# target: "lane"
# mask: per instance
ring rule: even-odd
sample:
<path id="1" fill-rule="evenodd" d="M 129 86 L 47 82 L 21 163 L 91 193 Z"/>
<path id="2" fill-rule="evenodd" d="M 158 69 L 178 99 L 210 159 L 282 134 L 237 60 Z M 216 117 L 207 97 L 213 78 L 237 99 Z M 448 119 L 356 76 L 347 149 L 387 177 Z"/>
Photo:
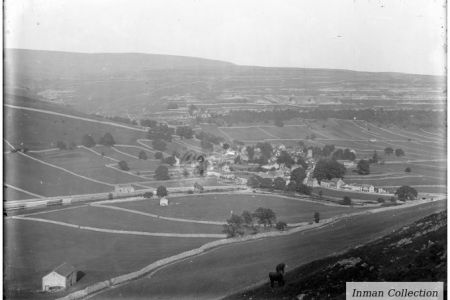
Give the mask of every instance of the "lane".
<path id="1" fill-rule="evenodd" d="M 291 268 L 344 250 L 364 243 L 387 234 L 396 229 L 419 219 L 425 216 L 446 209 L 446 201 L 438 201 L 404 209 L 385 211 L 346 218 L 331 225 L 322 228 L 280 237 L 265 239 L 230 245 L 214 249 L 202 255 L 190 258 L 166 267 L 143 278 L 97 295 L 92 299 L 116 299 L 120 298 L 133 299 L 217 299 L 246 287 L 266 281 L 267 274 L 277 263 L 284 261 Z"/>

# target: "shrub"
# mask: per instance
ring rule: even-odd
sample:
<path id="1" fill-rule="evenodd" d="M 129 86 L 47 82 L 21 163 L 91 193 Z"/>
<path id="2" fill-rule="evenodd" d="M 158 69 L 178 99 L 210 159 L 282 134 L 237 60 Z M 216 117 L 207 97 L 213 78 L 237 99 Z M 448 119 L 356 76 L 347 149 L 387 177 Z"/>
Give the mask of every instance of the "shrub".
<path id="1" fill-rule="evenodd" d="M 187 193 L 190 194 L 194 194 L 194 191 L 192 190 L 188 190 Z"/>
<path id="2" fill-rule="evenodd" d="M 147 156 L 146 152 L 142 150 L 141 150 L 138 155 L 139 159 L 146 160 L 147 160 L 148 157 Z"/>
<path id="3" fill-rule="evenodd" d="M 166 187 L 161 185 L 161 187 L 160 185 L 157 189 L 157 196 L 160 197 L 164 197 L 168 195 L 168 191 L 167 191 Z"/>
<path id="4" fill-rule="evenodd" d="M 157 159 L 162 159 L 160 160 L 164 159 L 163 153 L 161 152 L 157 152 L 154 154 L 154 158 Z"/>
<path id="5" fill-rule="evenodd" d="M 121 170 L 125 171 L 129 171 L 130 169 L 127 164 L 127 162 L 122 160 L 123 161 L 119 161 L 118 165 Z"/>
<path id="6" fill-rule="evenodd" d="M 110 133 L 105 133 L 105 135 L 100 139 L 99 143 L 105 146 L 113 146 L 115 143 L 115 141 L 113 137 Z"/>
<path id="7" fill-rule="evenodd" d="M 234 237 L 238 235 L 240 236 L 244 235 L 244 231 L 242 227 L 243 223 L 243 221 L 242 217 L 234 214 L 232 214 L 232 216 L 228 219 L 227 220 L 227 224 L 224 225 L 224 227 L 223 232 L 227 234 L 228 237 Z"/>
<path id="8" fill-rule="evenodd" d="M 166 150 L 167 146 L 165 142 L 163 140 L 159 139 L 155 139 L 154 141 L 153 139 L 152 145 L 155 150 L 163 151 Z"/>
<path id="9" fill-rule="evenodd" d="M 348 196 L 344 196 L 342 201 L 342 205 L 352 205 L 352 201 L 350 197 Z"/>
<path id="10" fill-rule="evenodd" d="M 112 200 L 113 198 L 113 194 L 112 193 L 108 193 L 108 200 Z"/>
<path id="11" fill-rule="evenodd" d="M 276 216 L 274 212 L 270 209 L 268 208 L 266 208 L 258 207 L 253 214 L 253 216 L 257 219 L 258 223 L 264 225 L 264 227 L 268 226 L 271 227 L 276 221 Z"/>
<path id="12" fill-rule="evenodd" d="M 380 203 L 385 203 L 385 199 L 380 197 L 380 198 L 377 199 L 377 202 Z"/>
<path id="13" fill-rule="evenodd" d="M 283 231 L 287 228 L 287 224 L 286 223 L 282 221 L 278 221 L 275 226 L 276 229 L 282 231 Z"/>
<path id="14" fill-rule="evenodd" d="M 95 146 L 96 144 L 92 136 L 87 134 L 82 137 L 82 141 L 81 144 L 86 147 L 90 148 Z"/>
<path id="15" fill-rule="evenodd" d="M 157 180 L 168 180 L 170 177 L 168 172 L 168 168 L 166 166 L 160 165 L 155 171 L 154 179 L 155 178 Z"/>
<path id="16" fill-rule="evenodd" d="M 57 148 L 59 148 L 61 150 L 66 150 L 67 148 L 66 144 L 62 141 L 57 141 Z"/>
<path id="17" fill-rule="evenodd" d="M 153 192 L 145 192 L 143 195 L 143 197 L 149 199 L 147 198 L 152 198 L 153 196 Z"/>
<path id="18" fill-rule="evenodd" d="M 320 213 L 319 212 L 315 212 L 314 215 L 314 221 L 315 223 L 319 223 L 320 219 Z"/>
<path id="19" fill-rule="evenodd" d="M 412 168 L 408 167 L 407 168 L 406 167 L 404 171 L 408 173 L 412 172 L 411 171 L 411 169 Z"/>

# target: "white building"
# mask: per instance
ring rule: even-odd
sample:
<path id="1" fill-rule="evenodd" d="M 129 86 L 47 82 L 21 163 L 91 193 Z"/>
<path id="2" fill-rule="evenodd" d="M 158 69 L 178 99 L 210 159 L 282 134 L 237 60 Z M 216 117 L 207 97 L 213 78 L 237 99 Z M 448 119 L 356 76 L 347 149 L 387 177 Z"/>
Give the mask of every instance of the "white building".
<path id="1" fill-rule="evenodd" d="M 169 203 L 167 198 L 163 197 L 160 199 L 160 206 L 168 206 Z"/>
<path id="2" fill-rule="evenodd" d="M 76 283 L 77 277 L 77 273 L 74 267 L 66 263 L 63 263 L 52 271 L 46 275 L 42 279 L 42 291 L 49 291 L 61 289 L 65 289 L 71 286 Z"/>
<path id="3" fill-rule="evenodd" d="M 115 185 L 115 187 L 114 191 L 117 193 L 131 193 L 135 191 L 134 187 L 132 185 L 128 184 L 118 184 L 120 185 Z"/>

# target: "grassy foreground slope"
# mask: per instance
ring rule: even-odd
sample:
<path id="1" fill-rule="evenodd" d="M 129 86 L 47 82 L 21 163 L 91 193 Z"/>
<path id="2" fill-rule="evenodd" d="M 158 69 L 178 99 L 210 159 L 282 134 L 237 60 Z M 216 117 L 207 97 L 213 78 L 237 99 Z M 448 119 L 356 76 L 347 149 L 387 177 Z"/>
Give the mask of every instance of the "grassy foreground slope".
<path id="1" fill-rule="evenodd" d="M 303 300 L 316 299 L 345 299 L 346 281 L 410 281 L 414 282 L 441 281 L 446 282 L 447 275 L 446 271 L 447 251 L 447 211 L 431 215 L 402 228 L 391 234 L 361 247 L 353 249 L 341 255 L 330 257 L 310 263 L 288 272 L 286 276 L 287 283 L 286 287 L 271 289 L 268 283 L 255 289 L 227 297 L 228 300 L 255 299 L 294 299 L 299 295 L 303 295 Z"/>
<path id="2" fill-rule="evenodd" d="M 145 298 L 166 299 L 216 299 L 238 291 L 250 286 L 268 281 L 268 273 L 279 263 L 284 261 L 290 268 L 313 261 L 370 241 L 390 233 L 394 230 L 411 223 L 430 214 L 444 210 L 446 205 L 445 201 L 439 201 L 413 207 L 370 214 L 366 214 L 343 219 L 333 224 L 319 229 L 296 233 L 288 236 L 264 239 L 248 242 L 235 244 L 215 249 L 204 254 L 169 266 L 152 275 L 97 295 L 94 299 L 141 299 Z"/>

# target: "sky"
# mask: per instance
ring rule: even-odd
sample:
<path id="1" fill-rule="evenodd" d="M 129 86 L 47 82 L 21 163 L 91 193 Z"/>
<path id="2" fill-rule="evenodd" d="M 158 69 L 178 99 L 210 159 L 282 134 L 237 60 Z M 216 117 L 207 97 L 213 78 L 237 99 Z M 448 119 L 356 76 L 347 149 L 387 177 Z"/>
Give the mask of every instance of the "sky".
<path id="1" fill-rule="evenodd" d="M 446 71 L 445 0 L 190 0 L 5 0 L 4 40 L 6 48 L 15 48 L 80 52 L 134 52 L 192 56 L 227 61 L 242 65 L 285 67 L 345 69 L 368 71 L 443 75 Z"/>

